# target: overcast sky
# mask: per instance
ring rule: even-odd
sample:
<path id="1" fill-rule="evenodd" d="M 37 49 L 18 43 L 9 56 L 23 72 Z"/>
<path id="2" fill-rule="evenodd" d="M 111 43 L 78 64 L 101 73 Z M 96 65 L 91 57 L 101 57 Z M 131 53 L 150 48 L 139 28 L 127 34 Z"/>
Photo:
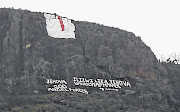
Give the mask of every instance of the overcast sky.
<path id="1" fill-rule="evenodd" d="M 0 0 L 0 7 L 11 7 L 31 10 L 32 11 L 57 13 L 59 15 L 72 19 L 76 20 L 94 22 L 102 24 L 109 26 L 117 27 L 131 32 L 134 32 L 136 36 L 141 36 L 142 40 L 149 46 L 158 58 L 160 58 L 162 54 L 165 57 L 169 57 L 170 54 L 175 53 L 180 53 L 180 0 Z"/>

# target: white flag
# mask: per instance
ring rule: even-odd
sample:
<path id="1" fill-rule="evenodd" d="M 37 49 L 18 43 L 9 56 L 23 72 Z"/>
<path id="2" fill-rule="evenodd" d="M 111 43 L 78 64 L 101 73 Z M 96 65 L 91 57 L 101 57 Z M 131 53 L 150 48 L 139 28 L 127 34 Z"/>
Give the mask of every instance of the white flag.
<path id="1" fill-rule="evenodd" d="M 49 36 L 56 38 L 74 38 L 75 40 L 75 27 L 73 23 L 70 22 L 72 21 L 66 18 L 60 18 L 60 16 L 50 14 L 46 14 L 45 12 L 44 16 L 46 20 L 46 25 L 47 31 Z"/>

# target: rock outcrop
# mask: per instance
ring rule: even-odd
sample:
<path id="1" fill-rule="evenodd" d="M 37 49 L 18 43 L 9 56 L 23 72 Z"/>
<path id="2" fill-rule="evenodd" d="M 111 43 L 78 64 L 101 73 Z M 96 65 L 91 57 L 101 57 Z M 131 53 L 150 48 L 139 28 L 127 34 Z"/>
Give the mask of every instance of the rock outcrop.
<path id="1" fill-rule="evenodd" d="M 31 12 L 27 10 L 18 10 L 2 8 L 0 11 L 0 89 L 0 101 L 4 101 L 0 105 L 0 109 L 3 111 L 33 111 L 42 111 L 46 110 L 59 111 L 72 111 L 77 112 L 81 111 L 85 112 L 98 111 L 106 112 L 124 111 L 161 112 L 174 112 L 178 111 L 179 99 L 178 95 L 179 91 L 177 83 L 170 83 L 174 79 L 169 79 L 170 75 L 176 72 L 158 62 L 151 49 L 142 42 L 141 38 L 136 36 L 131 32 L 94 23 L 76 21 L 72 21 L 76 28 L 76 39 L 56 39 L 48 36 L 46 29 L 45 19 L 42 12 Z M 46 79 L 50 78 L 55 79 L 64 79 L 71 84 L 71 80 L 73 76 L 79 77 L 113 79 L 123 78 L 129 81 L 133 86 L 129 89 L 121 89 L 121 91 L 115 92 L 98 92 L 92 90 L 90 94 L 87 95 L 74 93 L 48 93 L 46 86 Z"/>

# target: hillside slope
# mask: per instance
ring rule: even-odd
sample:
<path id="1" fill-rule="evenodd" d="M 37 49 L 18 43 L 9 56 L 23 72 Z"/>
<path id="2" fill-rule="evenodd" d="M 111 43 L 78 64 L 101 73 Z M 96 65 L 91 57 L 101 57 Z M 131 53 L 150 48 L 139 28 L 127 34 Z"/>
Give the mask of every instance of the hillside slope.
<path id="1" fill-rule="evenodd" d="M 48 36 L 46 29 L 46 23 L 43 13 L 37 12 L 32 12 L 25 10 L 18 10 L 2 8 L 0 11 L 0 78 L 0 102 L 1 100 L 0 107 L 1 111 L 58 111 L 60 110 L 64 112 L 70 111 L 79 112 L 94 112 L 99 111 L 106 112 L 136 111 L 149 112 L 160 111 L 165 112 L 176 111 L 180 110 L 178 105 L 180 104 L 178 99 L 177 92 L 173 88 L 173 86 L 169 78 L 169 70 L 160 63 L 157 60 L 151 49 L 142 42 L 141 38 L 137 37 L 131 32 L 130 32 L 116 28 L 109 27 L 93 23 L 78 21 L 72 21 L 76 28 L 75 33 L 77 39 L 56 39 Z M 46 79 L 64 79 L 72 86 L 71 81 L 74 76 L 76 77 L 112 79 L 123 79 L 127 80 L 132 84 L 131 88 L 123 88 L 119 91 L 97 91 L 92 89 L 89 94 L 85 95 L 85 94 L 70 92 L 47 92 L 46 83 Z M 29 47 L 24 47 L 29 44 Z"/>

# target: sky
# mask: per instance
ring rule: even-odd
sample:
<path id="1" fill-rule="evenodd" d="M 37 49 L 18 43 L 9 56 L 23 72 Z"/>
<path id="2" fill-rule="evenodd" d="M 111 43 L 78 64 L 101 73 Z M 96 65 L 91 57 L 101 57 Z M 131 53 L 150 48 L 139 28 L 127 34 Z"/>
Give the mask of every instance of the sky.
<path id="1" fill-rule="evenodd" d="M 82 21 L 86 21 L 93 22 L 101 24 L 108 26 L 115 27 L 135 33 L 136 36 L 140 36 L 143 41 L 149 46 L 159 60 L 163 58 L 166 59 L 175 53 L 180 55 L 180 0 L 0 0 L 0 7 L 5 7 L 7 8 L 12 7 L 16 9 L 20 8 L 23 9 L 27 9 L 32 11 L 43 12 L 57 13 L 57 14 L 70 19 Z"/>

